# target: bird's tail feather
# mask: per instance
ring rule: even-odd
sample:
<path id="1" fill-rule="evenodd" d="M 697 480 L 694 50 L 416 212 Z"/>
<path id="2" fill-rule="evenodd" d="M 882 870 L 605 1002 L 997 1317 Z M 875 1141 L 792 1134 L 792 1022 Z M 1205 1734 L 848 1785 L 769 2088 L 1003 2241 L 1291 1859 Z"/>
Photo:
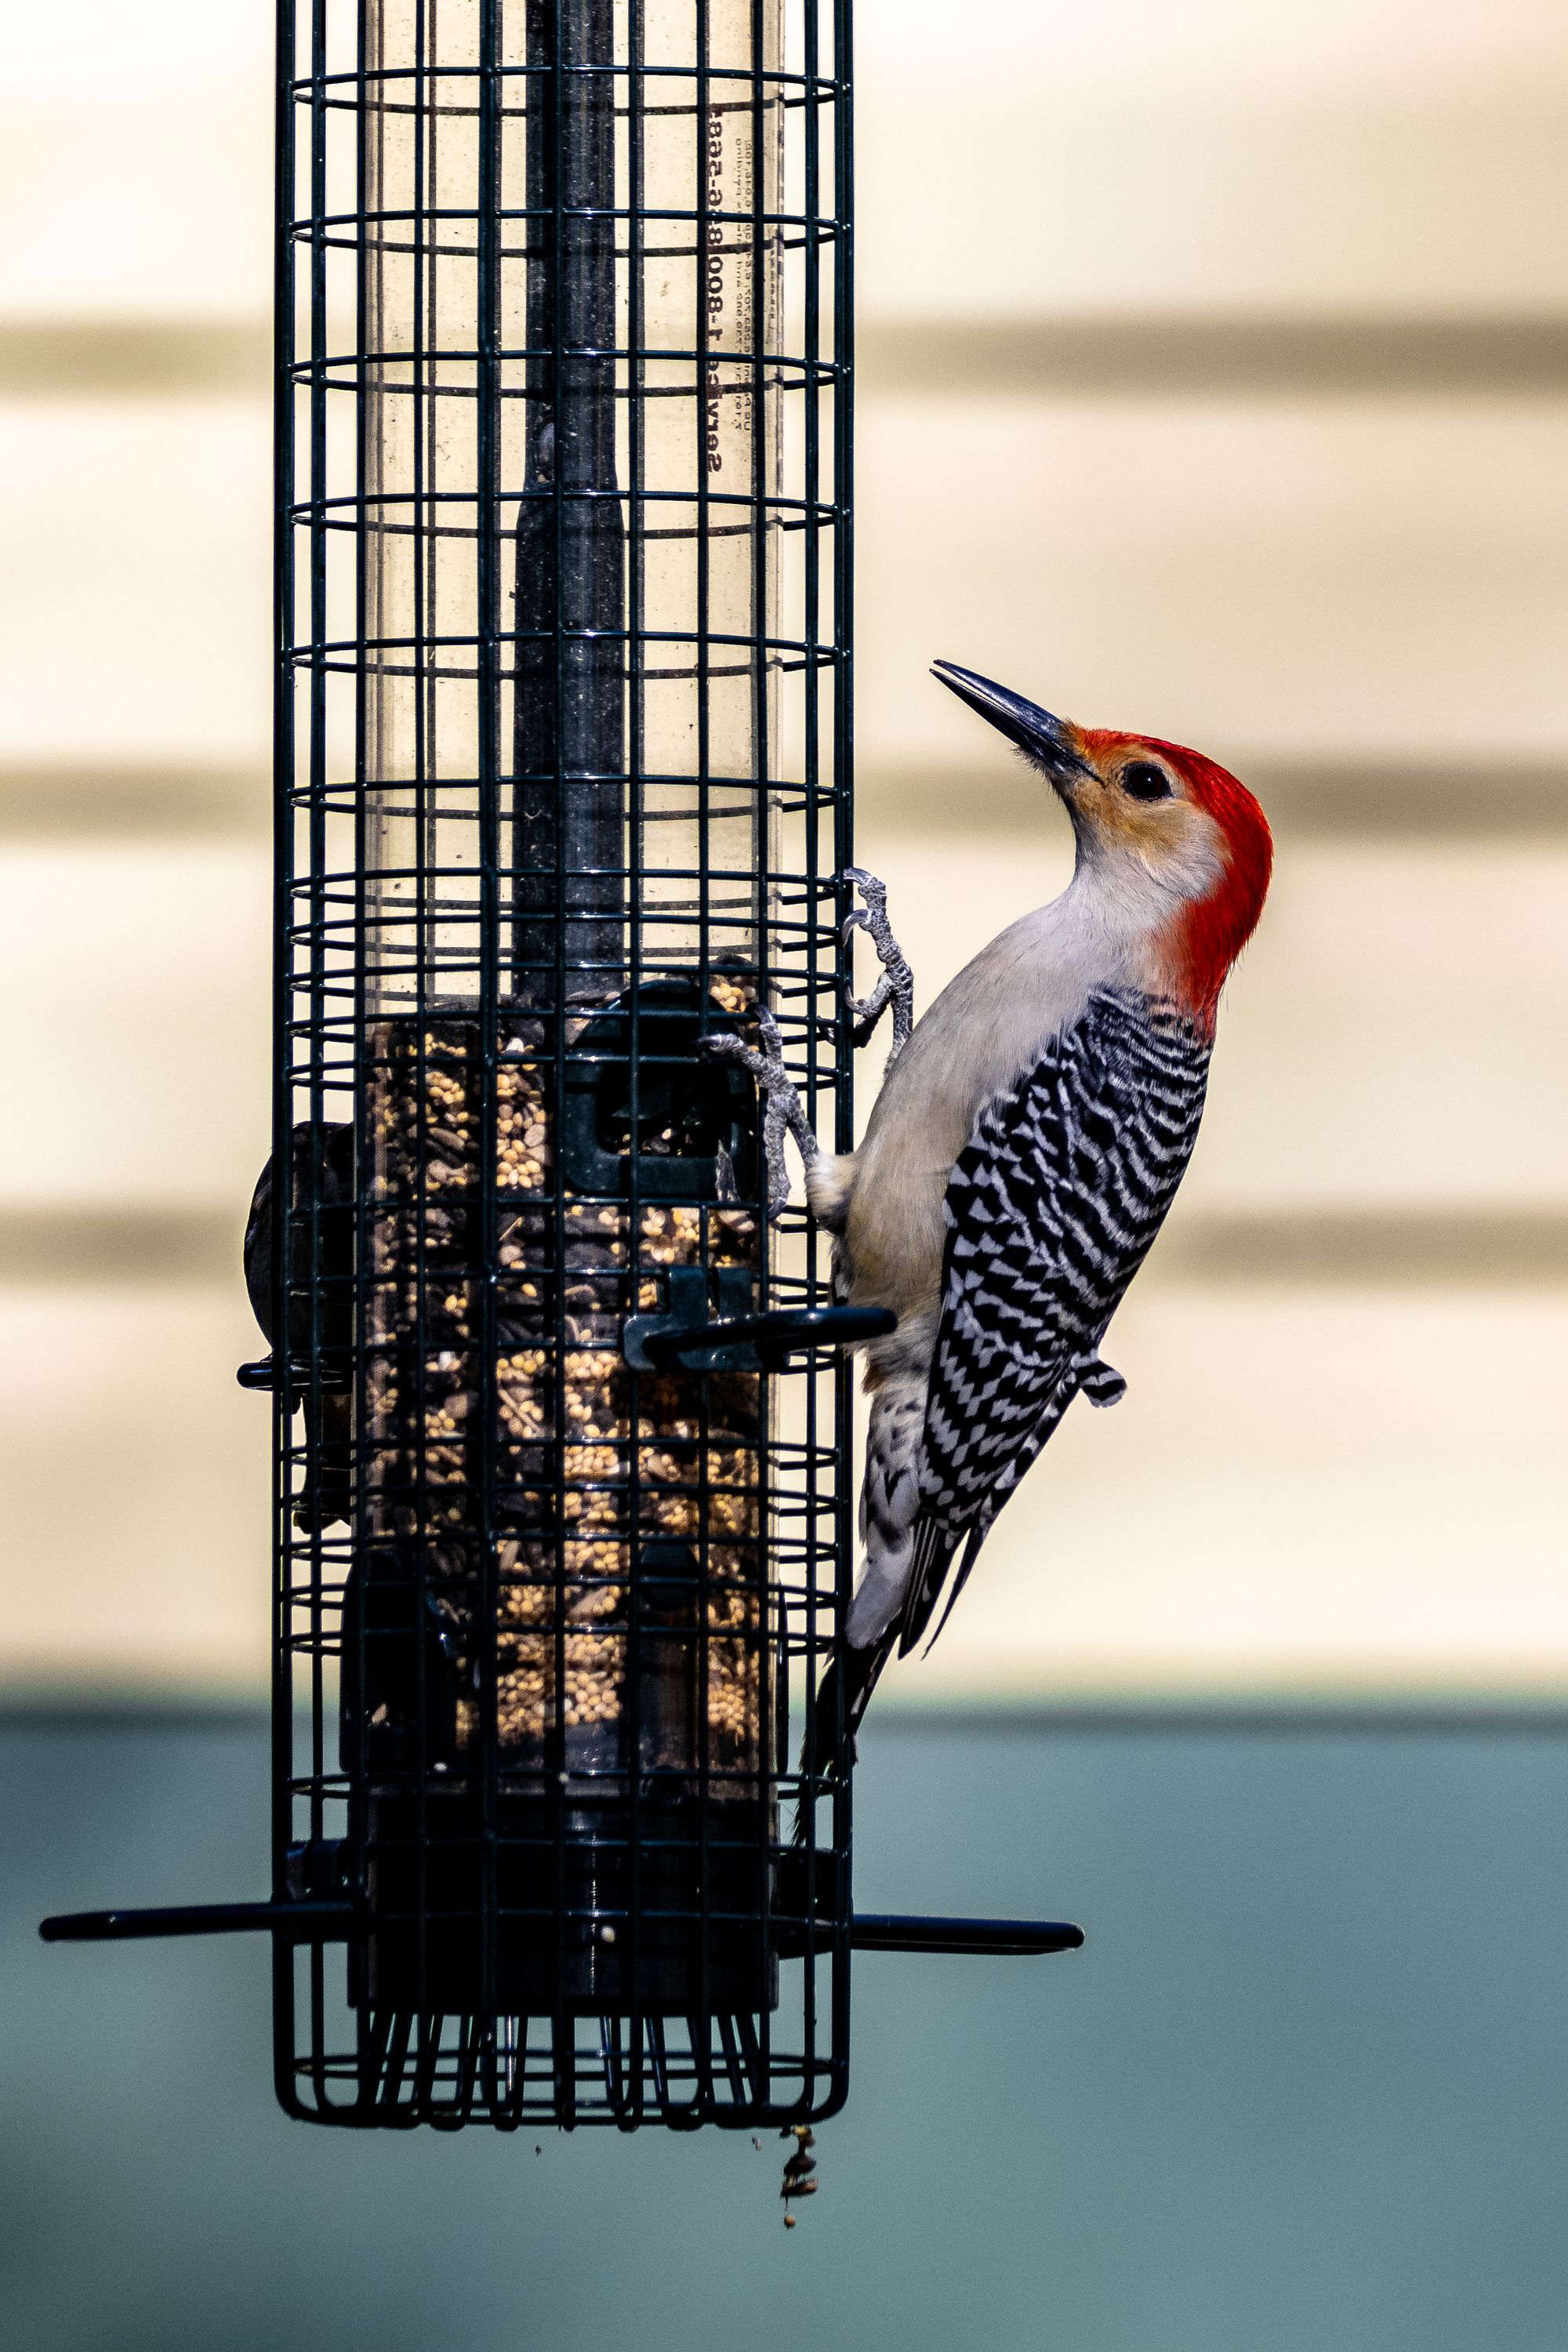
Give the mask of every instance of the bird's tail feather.
<path id="1" fill-rule="evenodd" d="M 918 1643 L 934 1612 L 953 1554 L 963 1538 L 963 1529 L 952 1530 L 932 1517 L 923 1517 L 915 1524 L 912 1564 L 904 1601 L 897 1624 L 899 1656 L 906 1656 Z"/>
<path id="2" fill-rule="evenodd" d="M 963 1555 L 948 1593 L 942 1615 L 927 1643 L 926 1655 L 940 1637 L 968 1580 L 987 1531 L 984 1524 L 970 1528 Z"/>
<path id="3" fill-rule="evenodd" d="M 852 1743 L 881 1673 L 894 1652 L 906 1656 L 920 1640 L 937 1608 L 953 1556 L 967 1531 L 950 1529 L 928 1517 L 917 1525 L 910 1580 L 902 1611 L 884 1634 L 865 1648 L 840 1644 L 824 1673 L 814 1698 L 811 1738 L 803 1748 L 801 1769 L 805 1772 L 809 1753 L 830 1776 L 842 1726 L 845 1738 Z M 970 1528 L 963 1559 L 931 1642 L 938 1637 L 968 1576 L 984 1538 L 984 1527 Z M 796 1843 L 804 1838 L 807 1806 L 801 1805 L 795 1833 Z"/>
<path id="4" fill-rule="evenodd" d="M 851 1747 L 879 1677 L 894 1647 L 894 1634 L 891 1630 L 879 1642 L 860 1650 L 841 1644 L 825 1671 L 813 1700 L 811 1737 L 803 1746 L 800 1769 L 805 1774 L 807 1756 L 815 1756 L 818 1770 L 833 1778 L 833 1764 L 837 1755 L 841 1720 L 845 1738 Z M 809 1805 L 803 1802 L 798 1810 L 794 1839 L 797 1843 L 803 1841 Z"/>

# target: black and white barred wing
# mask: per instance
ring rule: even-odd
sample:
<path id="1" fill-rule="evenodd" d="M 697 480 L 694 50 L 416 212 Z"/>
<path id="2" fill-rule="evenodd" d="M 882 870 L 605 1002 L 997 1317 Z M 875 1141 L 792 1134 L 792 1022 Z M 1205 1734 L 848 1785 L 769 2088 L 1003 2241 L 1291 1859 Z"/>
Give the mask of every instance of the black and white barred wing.
<path id="1" fill-rule="evenodd" d="M 921 1511 L 952 1536 L 983 1535 L 1079 1389 L 1110 1402 L 1121 1387 L 1095 1358 L 1105 1328 L 1157 1233 L 1191 1155 L 1202 1113 L 1209 1044 L 1184 1016 L 1131 992 L 1100 992 L 1010 1093 L 987 1107 L 949 1180 L 943 1302 L 927 1400 L 921 1485 Z"/>

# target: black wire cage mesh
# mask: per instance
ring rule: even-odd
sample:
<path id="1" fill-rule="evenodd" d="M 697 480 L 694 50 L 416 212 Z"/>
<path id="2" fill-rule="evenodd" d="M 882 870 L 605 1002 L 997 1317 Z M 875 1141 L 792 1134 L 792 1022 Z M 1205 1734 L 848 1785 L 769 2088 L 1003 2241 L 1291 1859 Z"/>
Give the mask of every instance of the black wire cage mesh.
<path id="1" fill-rule="evenodd" d="M 770 1221 L 752 1080 L 702 1041 L 747 1033 L 766 1006 L 818 1132 L 849 1142 L 849 1066 L 838 1001 L 850 834 L 849 31 L 840 0 L 283 0 L 279 47 L 276 1099 L 258 1303 L 272 1336 L 276 1426 L 275 1899 L 353 1903 L 347 1945 L 276 1937 L 277 2084 L 292 2114 L 350 2125 L 804 2121 L 843 2101 L 847 2061 L 849 1777 L 795 1717 L 837 1636 L 847 1588 L 847 1377 L 841 1359 L 792 1347 L 830 1301 L 826 1262 L 803 1213 Z"/>

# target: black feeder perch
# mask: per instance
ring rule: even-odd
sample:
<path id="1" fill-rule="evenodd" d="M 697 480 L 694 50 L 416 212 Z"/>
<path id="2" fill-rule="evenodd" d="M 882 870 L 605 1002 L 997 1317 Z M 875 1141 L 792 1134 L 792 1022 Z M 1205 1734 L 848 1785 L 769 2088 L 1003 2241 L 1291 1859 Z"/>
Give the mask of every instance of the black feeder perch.
<path id="1" fill-rule="evenodd" d="M 247 1280 L 272 1354 L 239 1375 L 273 1396 L 275 1428 L 274 1890 L 268 1902 L 48 1920 L 52 1940 L 261 1928 L 274 1937 L 277 2091 L 289 2114 L 343 2126 L 810 2124 L 846 2097 L 851 1948 L 1051 1951 L 1081 1940 L 1066 1926 L 854 1916 L 847 1743 L 821 1753 L 802 1704 L 834 1649 L 852 1577 L 848 1343 L 885 1322 L 833 1306 L 825 1252 L 804 1213 L 769 1222 L 752 1079 L 702 1044 L 771 1008 L 817 1132 L 850 1140 L 849 1024 L 840 1017 L 850 839 L 850 170 L 847 0 L 284 0 L 279 30 L 275 1142 L 247 1236 Z"/>

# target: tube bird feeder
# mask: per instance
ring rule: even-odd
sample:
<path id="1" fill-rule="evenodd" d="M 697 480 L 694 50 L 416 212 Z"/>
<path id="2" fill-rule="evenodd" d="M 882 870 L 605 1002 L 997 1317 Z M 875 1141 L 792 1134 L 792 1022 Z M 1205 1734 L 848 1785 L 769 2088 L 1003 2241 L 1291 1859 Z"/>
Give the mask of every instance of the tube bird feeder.
<path id="1" fill-rule="evenodd" d="M 784 1384 L 751 1342 L 709 1343 L 710 1328 L 829 1301 L 814 1242 L 767 1222 L 751 1079 L 702 1042 L 773 1007 L 811 1099 L 833 1116 L 847 1074 L 834 1035 L 848 720 L 847 75 L 833 11 L 774 0 L 321 0 L 286 29 L 282 268 L 278 1136 L 312 1138 L 279 1234 L 274 1329 L 305 1321 L 279 1400 L 280 1739 L 300 1727 L 279 1793 L 284 1876 L 353 1889 L 363 1928 L 333 1990 L 312 1952 L 279 1950 L 280 2093 L 313 2116 L 672 2121 L 825 2110 L 841 2093 L 847 1836 L 826 1806 L 788 1888 L 788 1693 L 832 1641 L 842 1536 L 843 1367 L 819 1350 Z M 353 1128 L 353 1271 L 334 1277 L 321 1232 L 332 1136 Z M 340 1494 L 330 1432 L 334 1397 L 348 1397 L 353 1473 Z M 627 1318 L 642 1318 L 655 1350 L 628 1361 Z M 661 1358 L 658 1332 L 699 1335 Z"/>
<path id="2" fill-rule="evenodd" d="M 849 1024 L 840 1017 L 850 839 L 850 172 L 847 0 L 282 0 L 279 66 L 275 1149 L 251 1214 L 247 1275 L 272 1355 L 240 1373 L 275 1406 L 274 1890 L 269 1903 L 46 1922 L 59 1938 L 267 1927 L 274 1937 L 277 2090 L 292 2115 L 347 2126 L 810 2122 L 846 2095 L 850 1947 L 1047 1950 L 1079 1940 L 1071 1928 L 853 1917 L 847 1741 L 824 1753 L 802 1707 L 839 1634 L 850 1579 L 848 1341 L 866 1319 L 833 1305 L 826 1255 L 804 1211 L 771 1217 L 752 1079 L 704 1044 L 772 1014 L 817 1132 L 850 1142 Z"/>

